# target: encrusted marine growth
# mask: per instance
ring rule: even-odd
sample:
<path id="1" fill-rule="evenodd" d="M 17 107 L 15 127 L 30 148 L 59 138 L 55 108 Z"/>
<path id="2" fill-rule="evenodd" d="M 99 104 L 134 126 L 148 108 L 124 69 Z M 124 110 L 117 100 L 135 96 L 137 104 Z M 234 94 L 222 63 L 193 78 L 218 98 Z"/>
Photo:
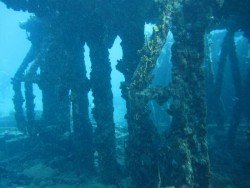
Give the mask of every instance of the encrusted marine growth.
<path id="1" fill-rule="evenodd" d="M 70 87 L 71 93 L 70 97 L 71 101 L 73 128 L 73 136 L 76 159 L 76 167 L 79 172 L 86 172 L 86 174 L 90 174 L 94 172 L 94 150 L 93 129 L 89 117 L 89 108 L 88 93 L 90 89 L 90 83 L 86 75 L 86 69 L 84 61 L 84 55 L 83 57 L 84 52 L 81 40 L 75 40 L 74 44 L 72 44 L 69 50 L 70 55 L 69 60 L 71 64 L 70 75 Z"/>
<path id="2" fill-rule="evenodd" d="M 150 0 L 129 1 L 69 0 L 62 1 L 26 0 L 0 0 L 15 10 L 28 11 L 36 15 L 35 19 L 22 27 L 28 31 L 32 47 L 23 62 L 13 79 L 13 88 L 15 92 L 13 100 L 16 112 L 16 118 L 19 130 L 39 139 L 39 143 L 60 146 L 66 143 L 72 146 L 74 164 L 78 173 L 88 175 L 94 173 L 94 153 L 98 154 L 98 167 L 102 181 L 106 183 L 118 183 L 118 167 L 116 159 L 116 146 L 113 98 L 111 87 L 111 68 L 108 51 L 117 35 L 122 39 L 123 59 L 118 63 L 117 68 L 125 77 L 125 81 L 121 84 L 122 96 L 126 101 L 128 130 L 129 134 L 125 145 L 126 153 L 126 169 L 132 180 L 132 187 L 140 188 L 145 187 L 153 188 L 170 186 L 181 187 L 197 187 L 208 188 L 210 176 L 209 161 L 206 138 L 205 74 L 203 68 L 203 64 L 205 57 L 205 34 L 209 27 L 209 22 L 213 20 L 212 27 L 225 27 L 235 25 L 239 28 L 244 28 L 245 34 L 249 36 L 249 24 L 234 17 L 233 24 L 225 21 L 224 15 L 228 16 L 228 9 L 233 1 L 187 0 L 154 1 Z M 215 98 L 215 108 L 220 109 L 220 98 L 225 64 L 228 56 L 231 63 L 236 94 L 235 111 L 229 134 L 230 139 L 233 143 L 240 118 L 241 108 L 241 81 L 233 36 L 234 32 L 229 31 L 223 43 L 218 73 L 213 93 Z M 152 73 L 166 40 L 169 29 L 173 32 L 174 42 L 172 49 L 172 82 L 167 87 L 151 87 Z M 151 119 L 148 104 L 149 100 L 156 100 L 160 105 L 171 99 L 173 99 L 167 113 L 172 116 L 170 131 L 160 135 Z M 35 116 L 33 86 L 37 83 L 42 92 L 43 101 L 43 110 L 42 117 L 38 122 Z M 87 79 L 83 53 L 83 46 L 86 42 L 90 48 L 91 68 L 91 79 Z M 91 89 L 93 93 L 94 101 L 93 115 L 97 125 L 95 135 L 89 117 L 89 109 L 88 93 Z M 152 36 L 145 40 L 144 35 L 144 28 L 145 22 L 155 23 Z M 25 83 L 26 114 L 22 107 L 24 102 L 21 89 L 22 83 Z M 224 124 L 220 111 L 216 122 L 222 126 Z M 209 68 L 210 84 L 213 85 L 212 72 Z M 218 12 L 214 18 L 211 14 L 211 9 Z M 243 4 L 238 6 L 247 5 L 247 0 L 243 0 Z M 205 61 L 211 66 L 210 57 Z"/>
<path id="3" fill-rule="evenodd" d="M 155 127 L 150 117 L 150 111 L 147 105 L 152 96 L 145 96 L 150 93 L 156 96 L 158 95 L 153 91 L 148 92 L 146 91 L 152 81 L 152 72 L 156 64 L 158 58 L 166 41 L 168 29 L 167 14 L 165 4 L 162 3 L 161 8 L 160 6 L 162 12 L 159 19 L 160 21 L 154 29 L 152 37 L 144 43 L 142 50 L 138 51 L 139 55 L 138 66 L 134 73 L 130 84 L 127 88 L 127 95 L 128 99 L 127 106 L 128 106 L 127 113 L 127 117 L 129 125 L 129 130 L 128 145 L 126 149 L 127 155 L 127 164 L 135 187 L 156 187 L 158 184 L 158 148 L 159 138 Z"/>
<path id="4" fill-rule="evenodd" d="M 213 102 L 214 96 L 213 98 L 214 93 L 213 89 L 215 84 L 214 66 L 213 62 L 214 63 L 211 56 L 212 56 L 211 51 L 212 50 L 211 47 L 212 42 L 210 37 L 212 36 L 209 34 L 207 34 L 205 38 L 205 55 L 204 66 L 206 67 L 205 70 L 206 95 L 207 113 L 207 121 L 208 123 L 212 123 L 213 121 L 213 116 L 214 118 L 213 112 L 214 106 L 215 106 Z"/>
<path id="5" fill-rule="evenodd" d="M 204 60 L 204 44 L 205 30 L 209 20 L 209 9 L 206 1 L 184 1 L 179 1 L 173 16 L 173 26 L 172 31 L 175 41 L 172 47 L 172 61 L 173 65 L 172 76 L 173 81 L 172 86 L 173 102 L 170 107 L 169 112 L 173 118 L 170 132 L 167 138 L 169 145 L 169 150 L 167 155 L 170 155 L 170 161 L 173 161 L 169 164 L 170 178 L 167 180 L 177 187 L 185 186 L 192 187 L 209 187 L 209 178 L 210 174 L 209 169 L 209 162 L 206 138 L 206 116 L 205 93 L 205 87 L 204 72 L 202 68 Z"/>
<path id="6" fill-rule="evenodd" d="M 15 112 L 15 118 L 17 122 L 17 126 L 18 130 L 22 132 L 26 132 L 26 125 L 27 123 L 25 117 L 23 108 L 24 98 L 22 94 L 21 86 L 21 81 L 19 81 L 14 79 L 12 80 L 14 95 L 13 100 Z"/>
<path id="7" fill-rule="evenodd" d="M 93 33 L 89 35 L 90 39 L 93 39 L 88 42 L 90 49 L 91 68 L 92 68 L 90 76 L 91 88 L 93 93 L 94 101 L 94 107 L 92 111 L 94 117 L 97 124 L 97 127 L 95 133 L 95 143 L 96 149 L 98 153 L 98 160 L 100 172 L 101 177 L 103 182 L 108 183 L 113 183 L 117 182 L 117 178 L 118 168 L 116 160 L 116 150 L 115 131 L 115 127 L 113 115 L 114 108 L 113 105 L 113 96 L 111 88 L 111 64 L 109 58 L 108 45 L 102 40 L 104 36 L 102 32 L 101 33 L 102 28 L 97 28 L 94 30 L 98 33 Z"/>
<path id="8" fill-rule="evenodd" d="M 16 113 L 15 117 L 16 117 L 18 129 L 22 132 L 27 133 L 32 136 L 35 134 L 35 116 L 34 109 L 35 105 L 34 102 L 33 87 L 33 83 L 38 84 L 38 79 L 36 73 L 39 66 L 36 61 L 36 57 L 38 56 L 41 45 L 39 41 L 43 34 L 39 20 L 33 17 L 31 17 L 27 22 L 20 25 L 21 28 L 26 30 L 29 34 L 28 38 L 32 44 L 29 51 L 23 61 L 12 80 L 13 88 L 15 94 L 13 100 Z M 22 105 L 23 106 L 23 101 L 27 101 L 26 102 L 26 111 L 27 115 L 25 117 Z M 22 82 L 25 86 L 25 99 L 22 95 Z M 29 69 L 28 68 L 30 64 L 32 64 Z"/>

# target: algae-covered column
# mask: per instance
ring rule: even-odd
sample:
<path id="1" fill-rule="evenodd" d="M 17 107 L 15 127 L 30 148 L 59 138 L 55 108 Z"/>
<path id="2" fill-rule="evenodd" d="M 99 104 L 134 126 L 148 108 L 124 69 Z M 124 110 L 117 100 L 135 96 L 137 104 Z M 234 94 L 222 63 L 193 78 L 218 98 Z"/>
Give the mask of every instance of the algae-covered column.
<path id="1" fill-rule="evenodd" d="M 151 96 L 144 96 L 144 90 L 147 90 L 152 80 L 152 72 L 156 64 L 157 60 L 166 41 L 168 28 L 167 25 L 167 18 L 164 5 L 158 19 L 159 19 L 151 38 L 144 42 L 143 26 L 144 24 L 139 14 L 136 19 L 130 19 L 130 27 L 126 34 L 122 35 L 122 44 L 124 56 L 118 67 L 121 72 L 125 75 L 125 82 L 122 86 L 123 95 L 127 103 L 127 113 L 126 117 L 128 124 L 128 132 L 129 132 L 126 150 L 126 164 L 130 175 L 132 179 L 132 183 L 134 187 L 157 187 L 159 179 L 158 153 L 159 145 L 159 137 L 153 122 L 150 117 L 150 111 L 148 105 Z M 133 36 L 137 34 L 136 38 Z M 141 49 L 137 49 L 140 47 L 141 45 Z"/>
<path id="2" fill-rule="evenodd" d="M 125 33 L 121 35 L 122 40 L 123 58 L 119 63 L 117 67 L 119 71 L 123 73 L 125 80 L 121 85 L 122 92 L 122 96 L 126 101 L 126 107 L 127 111 L 126 118 L 128 125 L 128 130 L 129 134 L 128 145 L 126 148 L 126 166 L 132 179 L 134 187 L 154 187 L 156 183 L 157 175 L 157 165 L 155 160 L 157 152 L 152 146 L 152 139 L 154 139 L 155 133 L 155 129 L 151 120 L 149 116 L 149 112 L 147 108 L 145 108 L 146 103 L 141 107 L 134 103 L 129 99 L 128 88 L 132 81 L 133 75 L 140 61 L 140 56 L 138 52 L 143 47 L 144 41 L 144 22 L 132 22 Z M 139 109 L 140 117 L 139 115 L 135 120 L 135 116 L 137 113 Z M 144 115 L 141 110 L 146 109 Z M 154 153 L 156 155 L 151 155 Z"/>
<path id="3" fill-rule="evenodd" d="M 127 2 L 121 4 L 122 9 L 119 21 L 120 27 L 118 33 L 122 40 L 121 45 L 123 52 L 123 58 L 118 63 L 116 68 L 124 75 L 125 81 L 121 83 L 122 97 L 126 100 L 127 110 L 129 109 L 128 102 L 128 88 L 132 81 L 132 78 L 135 71 L 139 64 L 140 58 L 139 50 L 142 50 L 145 40 L 144 35 L 145 17 L 144 13 L 148 8 L 152 2 L 147 0 L 140 1 L 135 1 L 131 3 Z M 129 115 L 125 115 L 128 122 L 128 127 L 130 130 Z M 123 20 L 124 25 L 120 23 L 120 20 Z"/>
<path id="4" fill-rule="evenodd" d="M 13 100 L 15 112 L 15 117 L 17 125 L 18 130 L 24 133 L 26 132 L 26 124 L 27 126 L 26 117 L 25 119 L 23 108 L 24 98 L 22 94 L 22 86 L 21 82 L 15 79 L 13 79 L 12 82 L 14 93 Z"/>
<path id="5" fill-rule="evenodd" d="M 234 39 L 234 34 L 235 32 L 231 30 L 228 31 L 229 38 L 228 49 L 229 47 L 228 56 L 231 67 L 233 81 L 235 93 L 234 96 L 235 97 L 233 111 L 232 117 L 228 134 L 229 138 L 229 147 L 232 147 L 234 144 L 237 132 L 238 127 L 240 123 L 241 116 L 242 110 L 242 86 L 240 70 L 239 65 L 239 61 L 237 56 L 236 47 Z"/>
<path id="6" fill-rule="evenodd" d="M 90 87 L 89 81 L 86 76 L 86 70 L 84 62 L 84 56 L 83 45 L 80 41 L 76 41 L 75 44 L 70 45 L 69 48 L 70 48 L 69 52 L 71 58 L 69 60 L 70 64 L 71 78 L 71 92 L 72 108 L 73 122 L 74 140 L 76 156 L 76 165 L 79 172 L 86 172 L 87 175 L 91 175 L 94 170 L 94 162 L 93 139 L 93 129 L 89 119 L 89 107 L 88 94 Z"/>
<path id="7" fill-rule="evenodd" d="M 25 84 L 25 93 L 26 105 L 27 121 L 27 130 L 30 136 L 34 136 L 35 132 L 34 127 L 35 129 L 35 112 L 34 110 L 35 106 L 34 102 L 35 96 L 33 93 L 33 83 L 30 81 L 26 81 Z"/>
<path id="8" fill-rule="evenodd" d="M 222 49 L 221 51 L 219 64 L 217 76 L 215 86 L 214 98 L 215 103 L 214 108 L 216 115 L 217 123 L 219 127 L 223 128 L 224 120 L 222 112 L 223 108 L 221 105 L 221 92 L 223 84 L 225 65 L 227 63 L 227 59 L 229 60 L 231 67 L 232 75 L 234 84 L 235 92 L 235 98 L 233 111 L 231 123 L 228 134 L 229 138 L 229 146 L 232 146 L 234 142 L 236 133 L 237 133 L 237 129 L 240 122 L 242 101 L 242 88 L 241 77 L 239 69 L 239 64 L 237 56 L 235 43 L 234 40 L 234 33 L 236 32 L 231 29 L 230 28 L 227 32 L 222 45 Z"/>
<path id="9" fill-rule="evenodd" d="M 205 62 L 206 70 L 205 68 L 206 78 L 206 90 L 207 116 L 207 121 L 208 123 L 212 123 L 214 121 L 213 114 L 213 105 L 214 107 L 213 99 L 214 89 L 213 91 L 214 85 L 214 75 L 213 64 L 211 54 L 211 43 L 210 34 L 206 34 L 205 43 Z"/>
<path id="10" fill-rule="evenodd" d="M 149 182 L 148 186 L 152 186 L 155 182 L 155 178 L 151 179 L 152 171 L 155 172 L 155 169 L 142 168 L 142 165 L 136 167 L 136 164 L 139 164 L 141 160 L 140 156 L 144 155 L 146 159 L 149 154 L 143 155 L 146 153 L 139 153 L 144 149 L 137 150 L 140 145 L 147 144 L 140 141 L 140 143 L 136 142 L 134 135 L 135 124 L 133 114 L 136 110 L 136 105 L 129 101 L 128 88 L 132 81 L 133 75 L 136 69 L 139 64 L 140 58 L 138 51 L 141 50 L 144 44 L 144 27 L 145 21 L 139 17 L 138 12 L 135 7 L 136 3 L 132 5 L 130 2 L 130 7 L 124 7 L 125 10 L 131 11 L 131 13 L 128 13 L 122 18 L 126 20 L 123 22 L 128 24 L 124 25 L 120 35 L 122 42 L 121 44 L 123 52 L 123 59 L 118 63 L 117 68 L 120 72 L 124 75 L 125 81 L 121 83 L 122 97 L 125 99 L 126 103 L 127 114 L 125 116 L 128 125 L 129 139 L 129 146 L 126 147 L 126 157 L 125 161 L 129 174 L 132 178 L 133 184 L 136 187 L 143 187 Z M 149 120 L 148 113 L 137 121 L 137 123 L 147 124 L 151 124 L 153 121 L 147 122 Z M 146 142 L 148 138 L 151 142 L 151 135 L 147 135 L 141 132 L 140 138 L 143 137 Z M 150 126 L 150 131 L 148 128 L 148 132 L 152 131 L 151 130 L 152 126 Z M 145 165 L 150 167 L 150 164 Z M 150 157 L 147 159 L 151 160 Z M 148 162 L 151 163 L 151 161 Z"/>
<path id="11" fill-rule="evenodd" d="M 15 110 L 15 117 L 19 131 L 26 133 L 27 129 L 27 122 L 24 113 L 23 106 L 24 100 L 25 102 L 22 92 L 22 83 L 24 80 L 25 71 L 29 65 L 34 59 L 36 55 L 36 51 L 33 45 L 30 49 L 29 51 L 25 57 L 23 61 L 12 80 L 12 82 L 14 93 L 13 101 Z"/>
<path id="12" fill-rule="evenodd" d="M 67 64 L 67 47 L 66 49 L 67 42 L 62 34 L 55 34 L 49 33 L 44 43 L 41 59 L 40 60 L 41 64 L 40 83 L 40 87 L 42 91 L 43 99 L 43 107 L 42 124 L 44 127 L 40 128 L 45 138 L 47 134 L 52 135 L 55 140 L 59 138 L 58 136 L 62 135 L 66 132 L 70 131 L 70 112 L 69 89 L 68 82 L 69 74 Z M 64 31 L 60 31 L 61 33 Z"/>
<path id="13" fill-rule="evenodd" d="M 109 54 L 108 47 L 103 40 L 104 36 L 102 32 L 99 31 L 103 30 L 99 28 L 95 30 L 97 38 L 92 38 L 88 44 L 90 48 L 91 69 L 91 76 L 90 80 L 94 99 L 94 107 L 92 111 L 94 117 L 97 124 L 96 133 L 95 131 L 96 141 L 96 147 L 98 154 L 98 159 L 101 177 L 103 182 L 110 183 L 114 183 L 117 179 L 117 168 L 116 155 L 115 132 L 115 128 L 113 116 L 114 107 L 113 106 L 113 96 L 111 88 L 111 64 L 109 60 Z"/>
<path id="14" fill-rule="evenodd" d="M 30 67 L 25 76 L 25 79 L 24 83 L 25 87 L 25 95 L 26 107 L 27 125 L 27 130 L 30 136 L 33 137 L 37 136 L 37 126 L 35 118 L 35 104 L 34 102 L 35 96 L 33 92 L 33 85 L 35 84 L 39 84 L 39 76 L 37 75 L 37 71 L 39 67 L 39 62 L 37 61 L 35 61 Z"/>
<path id="15" fill-rule="evenodd" d="M 172 71 L 173 81 L 173 103 L 170 107 L 169 112 L 173 117 L 169 137 L 171 161 L 171 176 L 169 180 L 175 187 L 180 187 L 184 186 L 191 187 L 209 187 L 209 162 L 206 137 L 206 116 L 205 93 L 205 76 L 202 68 L 204 60 L 204 44 L 205 32 L 207 21 L 207 17 L 208 7 L 205 1 L 198 1 L 192 0 L 190 1 L 179 1 L 180 3 L 172 18 L 173 23 L 172 31 L 175 41 L 172 47 L 172 59 L 173 67 Z"/>
<path id="16" fill-rule="evenodd" d="M 223 114 L 224 109 L 221 99 L 221 94 L 224 78 L 225 70 L 225 66 L 226 64 L 229 51 L 229 47 L 230 33 L 227 32 L 227 33 L 224 38 L 221 49 L 219 62 L 217 74 L 215 82 L 214 93 L 214 110 L 216 122 L 219 128 L 224 128 L 224 112 Z"/>

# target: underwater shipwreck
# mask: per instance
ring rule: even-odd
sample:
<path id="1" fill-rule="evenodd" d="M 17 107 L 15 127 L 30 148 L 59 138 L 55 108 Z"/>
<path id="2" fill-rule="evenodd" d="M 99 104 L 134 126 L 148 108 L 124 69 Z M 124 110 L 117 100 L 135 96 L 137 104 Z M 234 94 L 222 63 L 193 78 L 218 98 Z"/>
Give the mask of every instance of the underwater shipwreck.
<path id="1" fill-rule="evenodd" d="M 37 187 L 136 188 L 245 188 L 250 187 L 250 6 L 250 0 L 101 0 L 0 0 L 12 11 L 27 11 L 33 15 L 19 26 L 27 33 L 31 46 L 11 82 L 14 93 L 13 99 L 15 124 L 15 133 L 7 128 L 0 132 L 0 188 L 25 187 Z M 125 101 L 126 114 L 122 126 L 114 121 L 115 106 L 113 100 L 111 77 L 110 49 L 119 35 L 123 55 L 115 67 L 124 77 L 124 81 L 120 83 L 121 98 Z M 35 101 L 34 86 L 38 86 L 42 94 L 42 110 L 39 114 L 35 109 Z M 87 75 L 84 53 L 84 45 L 88 45 L 91 64 L 90 76 Z M 145 23 L 153 25 L 151 36 L 145 36 Z M 92 92 L 93 102 L 87 96 Z"/>

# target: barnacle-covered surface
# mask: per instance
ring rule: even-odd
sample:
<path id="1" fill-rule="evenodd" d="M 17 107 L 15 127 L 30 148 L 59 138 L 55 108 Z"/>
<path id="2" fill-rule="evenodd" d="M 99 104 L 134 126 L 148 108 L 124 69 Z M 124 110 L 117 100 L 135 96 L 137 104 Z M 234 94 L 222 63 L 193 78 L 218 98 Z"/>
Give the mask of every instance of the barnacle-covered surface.
<path id="1" fill-rule="evenodd" d="M 149 101 L 143 93 L 140 94 L 143 96 L 136 96 L 140 92 L 142 92 L 147 89 L 152 81 L 152 72 L 156 64 L 158 58 L 166 41 L 168 29 L 168 14 L 167 5 L 164 1 L 159 4 L 160 12 L 162 12 L 159 19 L 161 21 L 154 28 L 152 37 L 147 41 L 145 43 L 142 49 L 138 51 L 140 59 L 139 58 L 138 66 L 132 78 L 132 81 L 127 89 L 129 110 L 128 108 L 127 116 L 129 129 L 128 144 L 126 154 L 127 152 L 127 163 L 132 179 L 133 183 L 137 187 L 156 187 L 158 184 L 158 162 L 157 143 L 159 139 L 156 130 L 156 128 L 150 118 L 150 112 L 147 105 Z"/>
<path id="2" fill-rule="evenodd" d="M 94 117 L 97 125 L 97 128 L 95 134 L 96 138 L 95 141 L 96 149 L 98 153 L 100 171 L 102 178 L 104 182 L 111 182 L 115 183 L 117 181 L 118 165 L 116 161 L 116 155 L 115 132 L 115 128 L 113 114 L 114 109 L 113 104 L 113 95 L 111 89 L 111 64 L 109 60 L 109 56 L 108 47 L 105 43 L 97 38 L 93 38 L 89 43 L 90 49 L 90 56 L 92 64 L 91 67 L 92 68 L 90 76 L 91 76 L 91 88 L 93 93 L 94 101 L 94 107 L 92 111 Z M 103 33 L 97 33 L 94 37 L 99 34 L 101 37 Z"/>
<path id="3" fill-rule="evenodd" d="M 169 158 L 172 163 L 168 168 L 172 168 L 169 179 L 177 187 L 184 185 L 194 187 L 209 187 L 209 178 L 210 174 L 209 169 L 209 160 L 207 151 L 206 134 L 206 118 L 205 95 L 204 74 L 202 67 L 204 56 L 204 42 L 205 30 L 208 23 L 209 14 L 210 14 L 208 5 L 206 1 L 195 1 L 183 2 L 179 1 L 180 5 L 177 10 L 173 18 L 173 23 L 174 27 L 172 31 L 175 41 L 172 47 L 173 76 L 173 103 L 170 107 L 169 112 L 173 117 L 171 128 L 168 138 L 169 145 L 167 153 L 171 153 Z M 194 9 L 191 16 L 190 14 L 190 9 Z M 196 175 L 198 174 L 203 174 L 200 176 Z"/>
<path id="4" fill-rule="evenodd" d="M 0 0 L 15 11 L 27 11 L 34 14 L 27 22 L 19 26 L 27 32 L 32 45 L 12 81 L 14 93 L 13 100 L 17 125 L 20 134 L 0 134 L 0 179 L 3 186 L 52 187 L 131 187 L 140 188 L 173 187 L 228 187 L 233 183 L 226 180 L 226 176 L 235 181 L 234 185 L 241 187 L 249 186 L 247 179 L 240 183 L 245 176 L 233 175 L 233 170 L 243 171 L 247 178 L 249 170 L 239 166 L 243 164 L 250 164 L 249 160 L 239 157 L 248 154 L 242 140 L 250 133 L 239 125 L 243 115 L 249 128 L 249 70 L 246 82 L 242 82 L 240 65 L 234 38 L 236 31 L 241 30 L 249 40 L 249 0 L 234 1 L 212 0 L 138 0 L 134 1 L 124 0 L 64 0 Z M 121 39 L 123 57 L 117 65 L 117 69 L 123 74 L 125 79 L 121 86 L 122 96 L 125 100 L 127 113 L 125 119 L 129 129 L 114 124 L 114 109 L 111 79 L 111 66 L 108 52 L 118 35 Z M 171 30 L 174 40 L 171 50 L 172 80 L 168 86 L 152 86 L 154 69 Z M 221 98 L 224 82 L 225 67 L 229 59 L 231 67 L 234 89 L 234 108 L 230 127 L 223 118 Z M 168 101 L 169 106 L 165 113 L 171 116 L 172 121 L 169 129 L 162 133 L 158 132 L 150 116 L 149 103 L 153 100 L 162 105 Z M 207 33 L 216 29 L 226 29 L 227 33 L 221 49 L 215 82 L 213 76 L 213 62 L 209 42 L 205 40 Z M 41 88 L 43 99 L 43 111 L 41 116 L 36 114 L 33 89 L 35 83 Z M 90 79 L 87 79 L 83 44 L 87 44 L 90 49 L 91 70 Z M 154 24 L 152 37 L 144 37 L 144 22 Z M 88 93 L 92 90 L 94 106 L 92 110 L 94 121 L 90 121 Z M 209 138 L 207 143 L 207 122 L 215 123 L 214 118 L 219 126 L 209 126 Z M 212 112 L 208 117 L 206 103 Z M 225 153 L 225 163 L 221 164 L 223 153 Z M 220 167 L 225 170 L 226 175 L 222 175 Z M 24 97 L 22 91 L 22 84 L 24 84 Z M 125 158 L 125 162 L 121 162 L 120 158 Z M 208 152 L 211 157 L 211 165 L 209 159 Z M 236 134 L 241 134 L 240 140 Z M 219 173 L 222 177 L 216 177 Z"/>

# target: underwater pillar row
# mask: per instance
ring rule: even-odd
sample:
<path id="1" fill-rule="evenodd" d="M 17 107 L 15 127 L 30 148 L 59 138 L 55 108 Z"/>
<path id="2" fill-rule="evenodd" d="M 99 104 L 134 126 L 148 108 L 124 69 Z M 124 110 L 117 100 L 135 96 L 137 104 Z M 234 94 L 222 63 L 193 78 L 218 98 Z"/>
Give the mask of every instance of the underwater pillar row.
<path id="1" fill-rule="evenodd" d="M 15 116 L 17 124 L 17 128 L 22 132 L 27 133 L 27 123 L 28 123 L 23 109 L 23 105 L 25 101 L 24 97 L 22 93 L 22 83 L 25 82 L 25 72 L 31 62 L 34 60 L 37 53 L 37 52 L 34 46 L 32 45 L 25 57 L 23 61 L 17 71 L 13 79 L 12 78 L 12 82 L 14 93 L 13 101 L 15 110 Z M 26 106 L 29 108 L 30 106 L 31 105 Z M 30 95 L 26 96 L 29 98 L 29 97 Z M 30 99 L 33 100 L 31 95 L 31 98 Z M 29 87 L 30 89 L 32 88 L 30 87 Z M 31 115 L 30 112 L 29 115 Z M 29 99 L 27 100 L 30 101 Z"/>
<path id="2" fill-rule="evenodd" d="M 90 83 L 93 94 L 94 100 L 94 107 L 92 110 L 93 115 L 97 124 L 97 127 L 95 133 L 95 146 L 98 153 L 98 160 L 100 173 L 102 181 L 108 183 L 113 183 L 117 181 L 117 170 L 118 166 L 116 159 L 116 149 L 115 130 L 115 126 L 113 116 L 114 109 L 113 104 L 113 98 L 111 82 L 111 64 L 109 60 L 109 53 L 107 44 L 102 40 L 104 35 L 99 32 L 100 38 L 92 38 L 88 43 L 90 50 L 91 68 L 90 79 Z"/>
<path id="3" fill-rule="evenodd" d="M 86 76 L 86 69 L 84 59 L 84 41 L 77 33 L 73 36 L 62 29 L 61 30 L 62 35 L 57 35 L 57 33 L 52 33 L 47 34 L 54 37 L 48 37 L 44 40 L 40 58 L 41 64 L 40 87 L 42 91 L 43 99 L 43 113 L 39 133 L 42 139 L 46 142 L 54 142 L 55 144 L 62 145 L 64 140 L 71 141 L 70 135 L 72 135 L 73 146 L 72 149 L 73 152 L 75 168 L 79 174 L 85 173 L 90 175 L 94 173 L 94 154 L 93 133 L 93 129 L 90 122 L 88 109 L 89 105 L 88 97 L 88 93 L 90 89 L 90 83 Z"/>
<path id="4" fill-rule="evenodd" d="M 179 0 L 172 19 L 172 31 L 175 41 L 172 48 L 173 80 L 171 86 L 173 102 L 168 112 L 173 118 L 169 136 L 163 139 L 168 148 L 164 153 L 170 160 L 165 163 L 160 163 L 158 150 L 161 140 L 150 118 L 150 111 L 144 102 L 136 104 L 131 98 L 129 88 L 133 81 L 134 74 L 142 58 L 148 55 L 137 53 L 144 47 L 144 19 L 129 20 L 129 27 L 122 28 L 119 35 L 122 39 L 122 45 L 124 57 L 117 67 L 124 75 L 125 81 L 122 85 L 122 95 L 126 101 L 127 111 L 127 118 L 129 135 L 126 150 L 126 166 L 135 188 L 161 186 L 161 181 L 165 181 L 169 185 L 177 187 L 209 187 L 209 162 L 206 139 L 206 117 L 204 73 L 202 69 L 204 58 L 204 40 L 208 14 L 208 8 L 205 0 L 199 1 L 194 0 L 186 1 Z M 110 80 L 111 66 L 109 60 L 108 46 L 104 41 L 105 36 L 102 28 L 92 30 L 93 34 L 87 42 L 90 48 L 90 55 L 92 66 L 90 84 L 86 77 L 86 72 L 83 61 L 82 41 L 76 36 L 72 37 L 72 33 L 64 33 L 62 28 L 53 28 L 56 33 L 49 33 L 42 50 L 40 82 L 43 96 L 43 115 L 39 134 L 46 140 L 56 144 L 70 131 L 70 111 L 72 107 L 74 140 L 75 146 L 76 164 L 81 172 L 83 164 L 89 169 L 93 169 L 94 155 L 94 146 L 96 147 L 101 177 L 104 182 L 113 183 L 117 181 L 117 167 L 115 147 L 115 133 L 113 115 L 114 108 L 112 100 L 113 98 Z M 93 114 L 97 124 L 94 143 L 93 138 L 93 132 L 88 115 L 88 105 L 87 93 L 91 87 L 94 98 L 94 105 Z M 22 107 L 21 85 L 16 85 L 17 95 L 17 107 L 22 117 Z M 150 79 L 138 84 L 139 89 L 135 87 L 135 92 L 148 88 Z M 170 176 L 166 181 L 162 179 L 159 165 L 167 167 L 164 173 Z M 26 85 L 30 106 L 32 106 L 32 85 Z M 151 62 L 153 66 L 156 59 L 145 59 L 146 63 Z M 31 109 L 31 119 L 33 118 Z"/>
<path id="5" fill-rule="evenodd" d="M 204 60 L 204 46 L 205 32 L 208 14 L 206 4 L 204 1 L 197 2 L 195 1 L 191 1 L 183 3 L 183 7 L 176 11 L 173 17 L 173 23 L 172 31 L 175 42 L 172 47 L 172 59 L 173 67 L 172 72 L 173 86 L 173 102 L 168 112 L 173 116 L 171 128 L 167 142 L 169 142 L 171 160 L 169 182 L 176 187 L 180 187 L 184 186 L 191 187 L 199 187 L 208 188 L 210 176 L 208 151 L 206 139 L 206 115 L 205 92 L 205 75 L 202 67 Z"/>
<path id="6" fill-rule="evenodd" d="M 37 72 L 40 66 L 40 60 L 39 56 L 43 45 L 44 32 L 44 25 L 41 20 L 36 17 L 31 17 L 27 22 L 20 24 L 20 28 L 25 30 L 29 35 L 28 39 L 31 43 L 31 46 L 22 63 L 18 69 L 12 81 L 14 93 L 13 101 L 16 113 L 16 118 L 17 126 L 18 130 L 28 135 L 33 138 L 37 137 L 39 123 L 35 118 L 35 106 L 34 101 L 35 97 L 33 93 L 33 85 L 36 84 L 40 87 L 40 77 Z M 25 99 L 22 95 L 22 83 L 24 86 Z M 26 110 L 23 110 L 23 105 L 24 101 L 25 103 Z"/>

